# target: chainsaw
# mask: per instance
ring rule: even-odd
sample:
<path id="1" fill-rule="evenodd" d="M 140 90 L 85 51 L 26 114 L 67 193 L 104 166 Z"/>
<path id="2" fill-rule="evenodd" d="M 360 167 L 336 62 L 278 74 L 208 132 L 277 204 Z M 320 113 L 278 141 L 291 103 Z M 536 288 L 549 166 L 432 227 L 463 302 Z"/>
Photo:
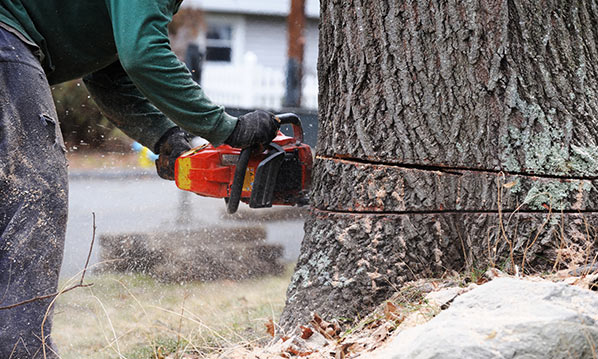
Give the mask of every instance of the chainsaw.
<path id="1" fill-rule="evenodd" d="M 274 205 L 305 205 L 309 202 L 307 198 L 311 183 L 311 173 L 313 165 L 312 151 L 309 145 L 303 143 L 303 130 L 300 118 L 294 114 L 283 114 L 275 116 L 281 125 L 292 124 L 293 136 L 289 137 L 278 131 L 277 136 L 268 145 L 258 145 L 244 149 L 235 148 L 227 145 L 217 147 L 207 144 L 194 148 L 180 156 L 175 163 L 175 181 L 178 188 L 203 196 L 225 199 L 227 210 L 231 214 L 236 212 L 240 201 L 248 203 L 250 208 L 265 208 Z"/>

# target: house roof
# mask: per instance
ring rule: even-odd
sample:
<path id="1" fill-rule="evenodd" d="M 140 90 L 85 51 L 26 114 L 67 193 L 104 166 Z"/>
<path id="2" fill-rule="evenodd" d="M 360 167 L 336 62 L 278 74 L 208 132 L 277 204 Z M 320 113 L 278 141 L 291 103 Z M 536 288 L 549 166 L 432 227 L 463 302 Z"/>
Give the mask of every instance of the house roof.
<path id="1" fill-rule="evenodd" d="M 184 0 L 181 7 L 191 7 L 200 8 L 208 12 L 217 12 L 249 14 L 277 16 L 287 16 L 290 8 L 290 0 L 255 0 L 251 1 L 243 0 Z M 312 18 L 319 18 L 319 0 L 306 0 L 306 16 Z"/>

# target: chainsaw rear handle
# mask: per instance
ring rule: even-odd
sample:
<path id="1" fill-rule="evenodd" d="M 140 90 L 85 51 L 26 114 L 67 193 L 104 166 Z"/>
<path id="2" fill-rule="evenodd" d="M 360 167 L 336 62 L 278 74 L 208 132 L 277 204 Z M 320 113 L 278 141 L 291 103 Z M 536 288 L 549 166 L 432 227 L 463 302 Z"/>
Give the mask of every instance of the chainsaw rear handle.
<path id="1" fill-rule="evenodd" d="M 291 113 L 286 113 L 284 114 L 276 115 L 278 122 L 282 125 L 287 124 L 291 124 L 293 129 L 293 135 L 294 139 L 298 142 L 303 143 L 303 134 L 302 123 L 298 115 Z"/>
<path id="2" fill-rule="evenodd" d="M 241 150 L 239 158 L 236 167 L 232 185 L 231 185 L 229 198 L 225 199 L 227 206 L 227 211 L 229 214 L 233 214 L 237 211 L 241 198 L 245 176 L 250 157 L 253 150 L 256 146 L 252 146 Z M 303 130 L 301 121 L 297 114 L 290 113 L 286 113 L 275 116 L 280 125 L 291 124 L 293 129 L 293 137 L 298 142 L 303 142 Z"/>

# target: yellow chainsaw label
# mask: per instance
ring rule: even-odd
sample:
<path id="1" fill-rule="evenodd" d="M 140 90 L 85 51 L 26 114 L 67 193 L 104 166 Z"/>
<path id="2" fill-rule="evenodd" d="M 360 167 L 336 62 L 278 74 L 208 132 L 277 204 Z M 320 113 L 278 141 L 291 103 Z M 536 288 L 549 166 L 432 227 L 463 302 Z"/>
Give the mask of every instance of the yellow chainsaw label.
<path id="1" fill-rule="evenodd" d="M 178 169 L 176 181 L 177 185 L 180 189 L 187 190 L 191 190 L 191 181 L 189 176 L 191 168 L 191 158 L 179 158 L 177 161 Z"/>

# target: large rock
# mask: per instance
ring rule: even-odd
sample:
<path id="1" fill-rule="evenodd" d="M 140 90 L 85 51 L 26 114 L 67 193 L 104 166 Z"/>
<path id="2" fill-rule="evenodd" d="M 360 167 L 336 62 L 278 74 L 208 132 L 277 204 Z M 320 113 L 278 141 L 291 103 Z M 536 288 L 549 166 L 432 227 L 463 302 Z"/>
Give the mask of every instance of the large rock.
<path id="1" fill-rule="evenodd" d="M 499 278 L 457 298 L 450 307 L 425 324 L 402 332 L 387 347 L 374 357 L 377 359 L 419 359 L 432 358 L 453 359 L 520 358 L 595 358 L 597 354 L 598 334 L 598 295 L 593 292 L 561 283 L 543 282 L 533 282 L 508 278 Z"/>

